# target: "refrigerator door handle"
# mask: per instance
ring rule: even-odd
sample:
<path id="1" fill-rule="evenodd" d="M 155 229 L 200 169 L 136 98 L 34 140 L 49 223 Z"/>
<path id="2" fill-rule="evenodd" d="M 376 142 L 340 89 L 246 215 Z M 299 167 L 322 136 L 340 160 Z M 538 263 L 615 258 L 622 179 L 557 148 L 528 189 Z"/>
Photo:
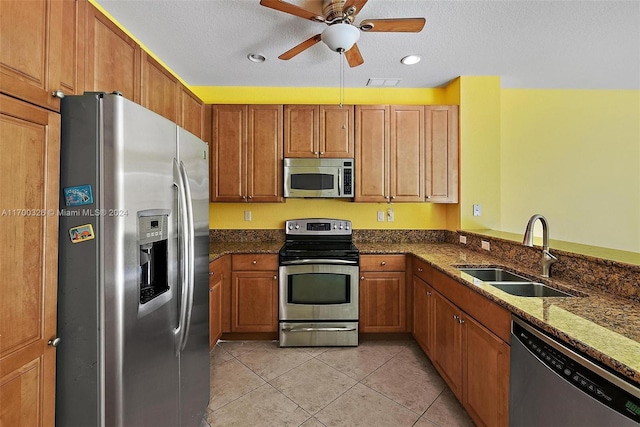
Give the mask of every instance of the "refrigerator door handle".
<path id="1" fill-rule="evenodd" d="M 193 205 L 188 175 L 184 164 L 181 160 L 180 165 L 180 172 L 182 173 L 184 189 L 186 198 L 186 214 L 188 226 L 188 231 L 186 234 L 187 257 L 186 262 L 187 269 L 186 284 L 187 285 L 186 314 L 180 351 L 183 351 L 187 343 L 189 334 L 195 289 L 195 227 L 193 217 Z"/>
<path id="2" fill-rule="evenodd" d="M 179 311 L 178 326 L 174 329 L 174 333 L 176 341 L 176 356 L 181 352 L 185 334 L 188 304 L 187 304 L 189 291 L 186 278 L 188 274 L 184 274 L 188 268 L 188 233 L 189 225 L 187 211 L 187 201 L 183 175 L 182 174 L 178 162 L 175 158 L 173 163 L 174 183 L 178 191 L 178 212 L 179 222 L 178 227 L 179 253 L 180 251 L 178 282 L 180 286 L 181 294 Z"/>

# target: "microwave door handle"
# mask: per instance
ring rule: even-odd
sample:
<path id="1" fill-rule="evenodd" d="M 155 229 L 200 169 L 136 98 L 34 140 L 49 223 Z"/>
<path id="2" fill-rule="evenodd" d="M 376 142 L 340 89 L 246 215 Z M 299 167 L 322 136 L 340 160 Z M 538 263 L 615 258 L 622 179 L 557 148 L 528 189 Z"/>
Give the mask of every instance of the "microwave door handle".
<path id="1" fill-rule="evenodd" d="M 341 196 L 342 190 L 341 188 L 342 184 L 342 169 L 340 168 L 338 168 L 338 187 L 337 185 L 338 191 L 338 196 Z"/>

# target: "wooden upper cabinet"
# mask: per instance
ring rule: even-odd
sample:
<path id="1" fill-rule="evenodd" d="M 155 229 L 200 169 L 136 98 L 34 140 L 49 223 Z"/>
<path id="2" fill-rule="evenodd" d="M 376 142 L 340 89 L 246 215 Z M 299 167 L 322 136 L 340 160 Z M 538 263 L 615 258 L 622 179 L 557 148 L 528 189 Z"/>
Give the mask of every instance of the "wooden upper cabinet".
<path id="1" fill-rule="evenodd" d="M 350 158 L 354 156 L 354 137 L 353 133 L 354 113 L 354 106 L 322 105 L 285 105 L 284 110 L 284 157 L 305 158 L 323 157 L 328 158 Z"/>
<path id="2" fill-rule="evenodd" d="M 0 390 L 0 426 L 54 426 L 54 410 L 56 349 L 47 343 L 56 337 L 58 241 L 58 217 L 51 212 L 57 212 L 59 205 L 60 115 L 56 113 L 4 95 L 0 95 L 0 170 L 11 172 L 0 182 L 0 207 L 5 210 L 0 225 L 0 269 L 3 283 L 0 287 Z"/>
<path id="3" fill-rule="evenodd" d="M 178 111 L 180 91 L 181 82 L 146 52 L 142 51 L 141 74 L 141 105 L 176 123 L 178 122 Z"/>
<path id="4" fill-rule="evenodd" d="M 425 167 L 424 152 L 424 106 L 356 106 L 356 189 L 355 202 L 417 202 L 424 201 L 424 171 Z"/>
<path id="5" fill-rule="evenodd" d="M 213 133 L 212 131 L 213 148 L 211 159 L 211 202 L 282 202 L 282 161 L 283 157 L 282 140 L 282 105 L 213 105 L 212 110 Z"/>
<path id="6" fill-rule="evenodd" d="M 188 89 L 182 85 L 180 85 L 179 100 L 179 110 L 178 125 L 207 142 L 210 142 L 204 132 L 205 126 L 205 109 L 203 104 L 197 96 Z"/>
<path id="7" fill-rule="evenodd" d="M 137 43 L 113 23 L 90 3 L 87 7 L 86 37 L 85 90 L 90 91 L 109 92 L 120 91 L 125 98 L 140 103 L 140 78 L 141 50 Z"/>
<path id="8" fill-rule="evenodd" d="M 426 148 L 427 152 L 426 175 L 426 200 L 432 202 L 458 203 L 459 173 L 459 163 L 458 106 L 452 105 L 450 106 L 426 106 Z"/>
<path id="9" fill-rule="evenodd" d="M 35 0 L 26 2 L 22 0 L 1 0 L 0 5 L 0 38 L 2 45 L 0 52 L 0 91 L 7 94 L 56 111 L 60 109 L 60 98 L 51 94 L 60 90 L 66 95 L 82 93 L 83 89 L 84 20 L 85 0 Z"/>
<path id="10" fill-rule="evenodd" d="M 355 169 L 355 202 L 382 202 L 387 201 L 388 189 L 389 148 L 388 144 L 389 134 L 389 106 L 383 105 L 364 105 L 355 107 Z"/>
<path id="11" fill-rule="evenodd" d="M 389 196 L 393 202 L 424 202 L 425 170 L 424 115 L 424 106 L 413 105 L 409 106 L 394 106 L 390 106 L 390 160 L 389 176 L 390 188 Z"/>

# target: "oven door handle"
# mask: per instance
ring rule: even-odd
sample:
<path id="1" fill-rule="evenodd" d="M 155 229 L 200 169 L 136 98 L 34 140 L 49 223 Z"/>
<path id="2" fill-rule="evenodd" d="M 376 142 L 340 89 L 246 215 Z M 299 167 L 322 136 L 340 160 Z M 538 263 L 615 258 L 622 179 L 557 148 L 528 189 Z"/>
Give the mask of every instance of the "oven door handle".
<path id="1" fill-rule="evenodd" d="M 301 259 L 297 260 L 280 261 L 280 265 L 291 265 L 312 264 L 329 264 L 352 265 L 357 265 L 357 261 L 346 260 L 336 259 Z"/>
<path id="2" fill-rule="evenodd" d="M 354 331 L 357 329 L 354 327 L 321 327 L 317 328 L 313 327 L 283 327 L 282 330 L 284 332 L 347 332 Z"/>

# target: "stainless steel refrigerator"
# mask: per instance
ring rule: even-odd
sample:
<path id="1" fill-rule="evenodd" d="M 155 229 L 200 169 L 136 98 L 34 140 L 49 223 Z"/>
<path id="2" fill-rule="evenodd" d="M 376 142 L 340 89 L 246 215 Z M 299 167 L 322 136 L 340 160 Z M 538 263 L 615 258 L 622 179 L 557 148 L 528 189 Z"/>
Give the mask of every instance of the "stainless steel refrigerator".
<path id="1" fill-rule="evenodd" d="M 80 96 L 67 96 L 62 101 L 61 160 L 58 309 L 58 332 L 56 394 L 56 424 L 62 426 L 198 426 L 209 401 L 208 309 L 208 146 L 198 138 L 166 119 L 116 94 L 86 93 Z"/>

